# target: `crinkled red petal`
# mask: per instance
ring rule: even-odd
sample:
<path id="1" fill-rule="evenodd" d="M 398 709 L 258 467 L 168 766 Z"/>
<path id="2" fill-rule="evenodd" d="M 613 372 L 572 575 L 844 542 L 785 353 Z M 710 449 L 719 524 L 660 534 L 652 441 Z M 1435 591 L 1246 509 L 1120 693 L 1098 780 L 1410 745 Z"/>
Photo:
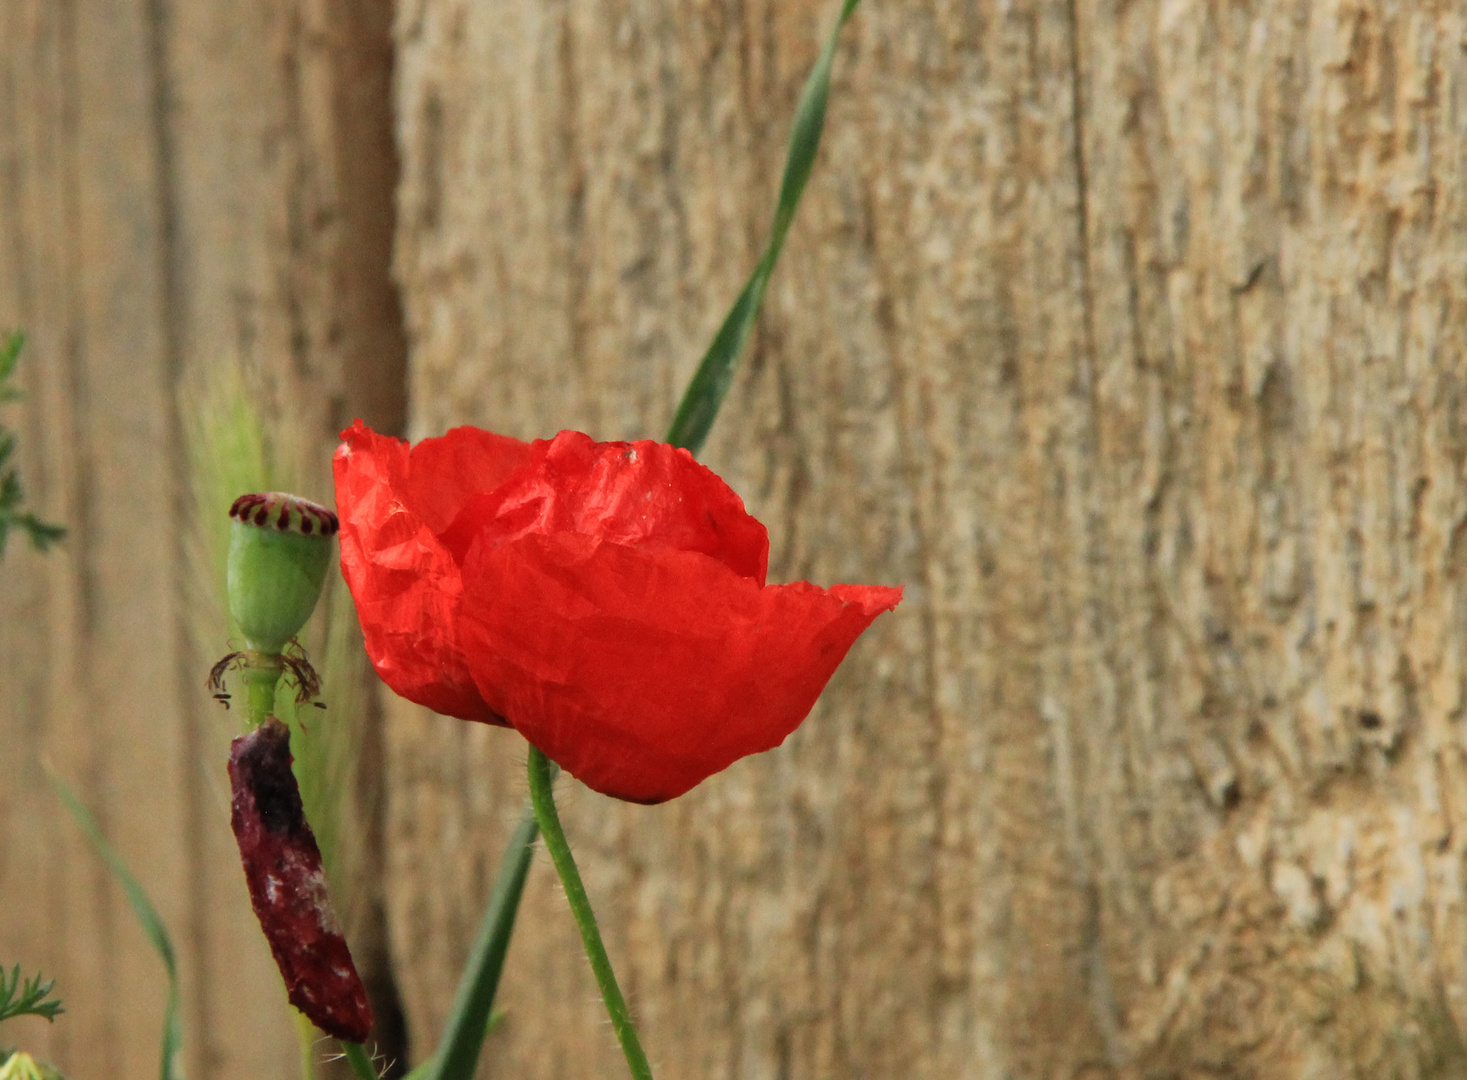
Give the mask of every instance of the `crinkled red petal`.
<path id="1" fill-rule="evenodd" d="M 344 565 L 377 671 L 397 693 L 450 715 L 499 723 L 505 715 L 536 745 L 593 788 L 623 799 L 654 803 L 676 796 L 740 757 L 776 746 L 802 721 L 848 648 L 877 614 L 898 604 L 902 590 L 861 586 L 765 585 L 768 534 L 725 483 L 682 450 L 652 442 L 598 444 L 576 431 L 528 444 L 466 427 L 414 447 L 375 435 L 359 423 L 347 431 L 335 462 Z"/>
<path id="2" fill-rule="evenodd" d="M 464 719 L 503 724 L 478 693 L 457 640 L 456 617 L 461 589 L 458 566 L 434 534 L 430 521 L 452 520 L 478 485 L 498 485 L 527 459 L 528 449 L 525 443 L 462 427 L 439 439 L 426 440 L 411 451 L 402 440 L 378 435 L 359 422 L 344 432 L 333 462 L 340 529 L 342 571 L 356 603 L 368 653 L 380 677 L 398 694 L 441 713 Z"/>
<path id="3" fill-rule="evenodd" d="M 473 542 L 503 543 L 530 534 L 576 533 L 648 551 L 677 550 L 702 553 L 720 562 L 736 573 L 764 584 L 769 548 L 767 529 L 747 512 L 739 496 L 717 475 L 696 461 L 687 450 L 651 441 L 597 443 L 583 433 L 562 430 L 554 439 L 532 442 L 528 464 L 491 493 L 467 501 L 453 524 L 440 537 L 459 563 Z"/>
<path id="4" fill-rule="evenodd" d="M 902 589 L 864 586 L 761 585 L 702 553 L 634 548 L 571 532 L 475 543 L 466 554 L 460 637 L 484 701 L 567 771 L 595 790 L 626 800 L 653 804 L 675 797 L 743 756 L 775 747 L 801 723 L 852 643 L 879 613 L 897 606 Z"/>
<path id="5" fill-rule="evenodd" d="M 336 1037 L 360 1043 L 367 1039 L 373 1020 L 371 1008 L 329 899 L 319 849 L 305 817 L 291 762 L 288 728 L 273 718 L 252 733 L 233 741 L 228 768 L 233 791 L 232 826 L 237 840 L 252 903 L 287 988 L 289 1000 L 320 1029 Z"/>
<path id="6" fill-rule="evenodd" d="M 441 535 L 459 514 L 470 499 L 496 490 L 531 461 L 532 444 L 476 428 L 465 426 L 452 429 L 440 437 L 424 439 L 411 447 L 406 481 L 400 495 L 408 507 L 435 535 Z"/>

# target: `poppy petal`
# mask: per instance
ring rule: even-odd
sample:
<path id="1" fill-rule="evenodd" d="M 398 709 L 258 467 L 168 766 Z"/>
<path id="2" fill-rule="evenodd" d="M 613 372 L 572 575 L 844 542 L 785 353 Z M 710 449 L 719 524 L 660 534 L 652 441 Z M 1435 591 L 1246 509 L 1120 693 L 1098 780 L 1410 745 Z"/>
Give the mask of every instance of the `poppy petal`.
<path id="1" fill-rule="evenodd" d="M 343 575 L 355 599 L 368 653 L 381 679 L 398 694 L 442 714 L 489 723 L 505 723 L 482 701 L 456 636 L 456 612 L 462 590 L 457 566 L 426 524 L 405 505 L 410 465 L 407 443 L 375 434 L 359 422 L 346 431 L 332 462 L 341 521 L 340 556 Z M 439 470 L 430 470 L 424 488 L 448 489 Z"/>
<path id="2" fill-rule="evenodd" d="M 765 585 L 768 534 L 727 485 L 683 450 L 654 442 L 598 443 L 575 431 L 527 444 L 467 427 L 409 449 L 403 441 L 377 436 L 359 422 L 345 432 L 335 461 L 343 572 L 356 600 L 370 655 L 382 679 L 404 697 L 464 719 L 514 724 L 529 740 L 594 789 L 627 800 L 652 803 L 675 797 L 743 756 L 775 747 L 803 720 L 852 643 L 879 613 L 897 606 L 902 590 L 870 586 Z"/>
<path id="3" fill-rule="evenodd" d="M 411 447 L 406 479 L 400 496 L 409 509 L 437 536 L 447 529 L 470 499 L 495 490 L 531 460 L 531 444 L 473 427 L 464 426 L 450 430 L 440 437 L 425 439 Z"/>
<path id="4" fill-rule="evenodd" d="M 495 543 L 481 538 L 465 555 L 459 634 L 483 699 L 553 760 L 593 789 L 627 800 L 652 804 L 674 798 L 741 757 L 778 746 L 802 722 L 851 644 L 879 613 L 897 606 L 901 589 L 844 585 L 827 591 L 806 583 L 765 587 L 701 552 L 635 548 L 565 531 Z"/>
<path id="5" fill-rule="evenodd" d="M 767 529 L 746 511 L 741 499 L 724 481 L 681 448 L 650 441 L 596 443 L 583 433 L 565 430 L 552 439 L 531 443 L 528 464 L 494 492 L 466 502 L 457 520 L 441 535 L 445 544 L 460 562 L 475 539 L 503 543 L 528 534 L 578 533 L 643 550 L 699 551 L 762 586 L 765 580 L 769 547 Z"/>

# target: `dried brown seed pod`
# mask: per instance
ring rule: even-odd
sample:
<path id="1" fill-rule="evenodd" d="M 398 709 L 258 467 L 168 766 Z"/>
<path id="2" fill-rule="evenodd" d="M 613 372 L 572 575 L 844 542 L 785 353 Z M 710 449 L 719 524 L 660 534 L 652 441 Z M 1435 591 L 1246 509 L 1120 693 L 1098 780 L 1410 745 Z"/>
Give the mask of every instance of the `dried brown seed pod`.
<path id="1" fill-rule="evenodd" d="M 373 1021 L 371 1009 L 328 895 L 319 848 L 305 817 L 291 762 L 288 727 L 272 717 L 252 733 L 233 740 L 229 764 L 233 793 L 232 826 L 237 840 L 253 906 L 286 985 L 290 1001 L 321 1030 L 344 1040 L 364 1042 Z"/>

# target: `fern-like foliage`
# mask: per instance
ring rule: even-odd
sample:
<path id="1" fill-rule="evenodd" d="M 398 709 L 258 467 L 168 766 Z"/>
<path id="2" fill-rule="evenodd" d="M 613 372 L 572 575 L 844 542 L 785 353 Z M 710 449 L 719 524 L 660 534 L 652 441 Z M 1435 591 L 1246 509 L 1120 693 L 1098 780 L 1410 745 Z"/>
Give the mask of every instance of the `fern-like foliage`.
<path id="1" fill-rule="evenodd" d="M 4 555 L 10 528 L 16 528 L 27 534 L 36 549 L 43 551 L 65 535 L 64 528 L 43 521 L 33 513 L 22 510 L 24 496 L 18 469 L 8 463 L 15 450 L 16 439 L 13 433 L 0 426 L 0 558 Z M 16 400 L 22 395 L 10 382 L 25 341 L 24 334 L 17 331 L 0 337 L 0 404 Z"/>
<path id="2" fill-rule="evenodd" d="M 18 964 L 8 973 L 0 967 L 0 1021 L 23 1015 L 36 1015 L 51 1021 L 64 1010 L 61 1001 L 50 998 L 54 985 L 54 980 L 43 981 L 40 973 L 29 979 L 22 979 L 20 966 Z"/>

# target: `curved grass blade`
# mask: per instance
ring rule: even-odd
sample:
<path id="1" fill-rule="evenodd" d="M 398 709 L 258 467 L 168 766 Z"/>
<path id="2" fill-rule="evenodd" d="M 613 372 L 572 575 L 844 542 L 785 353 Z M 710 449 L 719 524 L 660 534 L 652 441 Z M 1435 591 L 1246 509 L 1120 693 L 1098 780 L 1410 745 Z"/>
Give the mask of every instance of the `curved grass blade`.
<path id="1" fill-rule="evenodd" d="M 472 1080 L 484 1040 L 491 1026 L 491 1011 L 539 830 L 532 810 L 527 810 L 513 834 L 500 866 L 478 934 L 465 969 L 443 1037 L 431 1062 L 410 1074 L 411 1080 Z"/>
<path id="2" fill-rule="evenodd" d="M 758 313 L 769 280 L 811 172 L 823 130 L 836 45 L 841 30 L 860 0 L 844 0 L 839 18 L 804 85 L 796 111 L 778 201 L 767 248 L 704 355 L 682 399 L 665 440 L 697 454 L 702 447 L 729 388 L 738 361 Z"/>
<path id="3" fill-rule="evenodd" d="M 63 780 L 48 768 L 48 776 L 58 795 L 97 853 L 102 858 L 123 890 L 136 919 L 163 961 L 168 977 L 168 991 L 162 1039 L 160 1074 L 161 1080 L 183 1080 L 183 1073 L 178 1060 L 182 1046 L 177 965 L 173 945 L 161 918 L 143 889 L 102 834 L 95 820 L 76 794 Z"/>

